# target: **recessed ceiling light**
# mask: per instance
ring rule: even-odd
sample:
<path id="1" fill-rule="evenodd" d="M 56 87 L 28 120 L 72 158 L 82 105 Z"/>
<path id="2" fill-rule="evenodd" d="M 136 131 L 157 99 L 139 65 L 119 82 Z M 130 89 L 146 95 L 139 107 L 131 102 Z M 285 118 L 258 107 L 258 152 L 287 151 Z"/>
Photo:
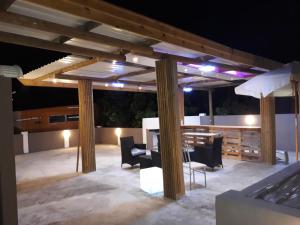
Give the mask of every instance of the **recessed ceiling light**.
<path id="1" fill-rule="evenodd" d="M 183 90 L 185 92 L 192 92 L 193 88 L 191 87 L 184 87 Z"/>
<path id="2" fill-rule="evenodd" d="M 57 83 L 57 79 L 53 79 L 53 83 Z"/>
<path id="3" fill-rule="evenodd" d="M 231 70 L 229 71 L 224 72 L 224 73 L 232 75 L 237 75 L 239 73 L 237 71 Z"/>
<path id="4" fill-rule="evenodd" d="M 216 67 L 214 66 L 208 65 L 202 66 L 200 65 L 198 69 L 203 72 L 208 72 L 206 73 L 211 72 L 212 72 L 216 70 Z"/>
<path id="5" fill-rule="evenodd" d="M 188 69 L 186 68 L 185 67 L 184 72 L 188 72 Z"/>
<path id="6" fill-rule="evenodd" d="M 113 60 L 112 63 L 113 64 L 115 65 L 117 62 L 116 60 Z"/>
<path id="7" fill-rule="evenodd" d="M 140 90 L 142 90 L 142 87 L 140 86 L 137 88 Z"/>
<path id="8" fill-rule="evenodd" d="M 112 83 L 112 85 L 113 87 L 122 88 L 124 87 L 124 84 L 119 82 L 116 82 Z"/>
<path id="9" fill-rule="evenodd" d="M 106 82 L 105 87 L 108 87 L 110 85 L 107 83 Z"/>
<path id="10" fill-rule="evenodd" d="M 138 57 L 133 57 L 133 62 L 136 63 L 138 62 Z"/>

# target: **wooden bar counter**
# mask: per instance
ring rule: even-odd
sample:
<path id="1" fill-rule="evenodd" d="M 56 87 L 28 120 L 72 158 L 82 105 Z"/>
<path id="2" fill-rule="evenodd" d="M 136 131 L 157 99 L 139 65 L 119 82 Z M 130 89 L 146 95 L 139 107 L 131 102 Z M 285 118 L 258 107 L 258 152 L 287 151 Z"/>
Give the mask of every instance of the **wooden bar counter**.
<path id="1" fill-rule="evenodd" d="M 189 132 L 197 132 L 218 133 L 223 136 L 223 141 L 222 152 L 224 158 L 232 158 L 241 160 L 252 161 L 262 161 L 261 146 L 261 128 L 252 126 L 239 126 L 205 125 L 185 125 L 181 126 L 181 130 L 182 134 Z M 188 143 L 192 145 L 202 145 L 210 141 L 205 137 L 199 137 L 191 135 L 182 135 L 183 142 Z"/>

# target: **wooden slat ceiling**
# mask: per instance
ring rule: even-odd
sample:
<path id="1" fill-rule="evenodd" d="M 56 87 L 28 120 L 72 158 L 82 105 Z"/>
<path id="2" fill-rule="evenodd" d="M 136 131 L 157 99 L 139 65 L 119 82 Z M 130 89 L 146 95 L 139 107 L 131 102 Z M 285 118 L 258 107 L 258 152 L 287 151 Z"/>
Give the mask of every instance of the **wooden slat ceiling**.
<path id="1" fill-rule="evenodd" d="M 4 1 L 0 11 L 0 41 L 10 43 L 42 48 L 70 53 L 69 56 L 44 66 L 24 75 L 21 81 L 24 85 L 57 86 L 69 87 L 76 85 L 76 79 L 93 79 L 95 88 L 100 89 L 114 89 L 112 83 L 119 82 L 125 85 L 121 90 L 138 91 L 155 91 L 155 61 L 166 55 L 172 56 L 178 63 L 178 81 L 181 86 L 191 86 L 195 88 L 203 88 L 233 85 L 238 81 L 245 80 L 273 68 L 280 67 L 280 63 L 233 49 L 148 18 L 101 1 L 83 1 L 79 0 L 73 1 L 66 0 L 62 1 L 56 0 L 49 1 L 43 0 L 19 0 L 17 1 Z"/>

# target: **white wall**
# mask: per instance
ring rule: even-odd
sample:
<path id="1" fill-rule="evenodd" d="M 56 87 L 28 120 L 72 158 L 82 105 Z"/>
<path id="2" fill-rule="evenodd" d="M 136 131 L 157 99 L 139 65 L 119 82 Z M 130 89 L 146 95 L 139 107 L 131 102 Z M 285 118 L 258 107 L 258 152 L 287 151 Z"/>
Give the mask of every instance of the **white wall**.
<path id="1" fill-rule="evenodd" d="M 144 144 L 147 144 L 147 141 L 146 130 L 153 129 L 159 129 L 159 118 L 157 117 L 153 118 L 143 118 L 142 123 L 143 141 Z M 200 125 L 200 117 L 198 116 L 185 116 L 184 120 L 184 124 L 187 125 Z"/>

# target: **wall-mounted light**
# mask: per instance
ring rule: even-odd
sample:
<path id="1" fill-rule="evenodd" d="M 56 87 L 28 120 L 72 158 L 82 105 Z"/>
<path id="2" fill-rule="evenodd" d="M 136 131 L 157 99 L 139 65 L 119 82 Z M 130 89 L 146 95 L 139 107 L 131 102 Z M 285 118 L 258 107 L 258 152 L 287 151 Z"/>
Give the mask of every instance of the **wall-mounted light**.
<path id="1" fill-rule="evenodd" d="M 248 126 L 252 126 L 256 123 L 256 119 L 255 116 L 251 115 L 246 115 L 245 118 L 245 124 Z"/>
<path id="2" fill-rule="evenodd" d="M 117 136 L 118 142 L 119 147 L 120 145 L 120 139 L 122 132 L 121 128 L 116 128 L 115 131 L 115 135 Z"/>
<path id="3" fill-rule="evenodd" d="M 137 63 L 138 61 L 138 57 L 133 57 L 133 59 L 132 59 L 134 63 Z"/>
<path id="4" fill-rule="evenodd" d="M 192 92 L 193 88 L 191 87 L 184 87 L 183 90 L 184 92 L 188 92 L 186 93 Z"/>
<path id="5" fill-rule="evenodd" d="M 69 141 L 71 134 L 70 130 L 65 130 L 63 131 L 64 143 L 64 148 L 69 148 Z"/>

